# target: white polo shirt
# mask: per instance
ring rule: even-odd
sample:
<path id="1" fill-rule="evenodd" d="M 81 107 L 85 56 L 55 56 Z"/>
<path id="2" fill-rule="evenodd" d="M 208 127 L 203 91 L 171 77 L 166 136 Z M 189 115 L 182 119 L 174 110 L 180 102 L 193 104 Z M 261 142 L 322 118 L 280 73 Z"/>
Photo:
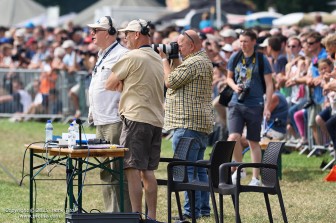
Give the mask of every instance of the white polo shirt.
<path id="1" fill-rule="evenodd" d="M 92 78 L 89 89 L 89 116 L 92 115 L 94 124 L 95 126 L 99 125 L 103 125 L 115 123 L 121 121 L 118 110 L 120 98 L 120 92 L 107 90 L 105 88 L 105 84 L 112 71 L 112 68 L 117 61 L 129 50 L 121 45 L 115 41 L 111 46 L 104 50 L 100 50 L 98 54 L 98 59 L 94 70 L 92 74 Z M 104 55 L 108 52 L 110 48 L 115 46 L 107 55 L 103 60 Z"/>

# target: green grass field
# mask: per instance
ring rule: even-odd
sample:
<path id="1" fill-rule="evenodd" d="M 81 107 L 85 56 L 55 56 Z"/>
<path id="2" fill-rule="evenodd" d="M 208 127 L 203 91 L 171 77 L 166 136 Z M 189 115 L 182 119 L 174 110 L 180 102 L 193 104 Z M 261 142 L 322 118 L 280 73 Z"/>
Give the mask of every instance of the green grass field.
<path id="1" fill-rule="evenodd" d="M 323 223 L 336 222 L 335 214 L 336 210 L 335 204 L 336 198 L 336 183 L 325 182 L 323 179 L 329 171 L 322 172 L 319 167 L 323 159 L 331 160 L 328 154 L 323 157 L 312 157 L 308 158 L 304 155 L 299 155 L 296 151 L 282 156 L 283 162 L 283 177 L 281 184 L 287 215 L 289 222 L 308 223 Z M 29 160 L 29 152 L 24 159 L 25 148 L 24 144 L 44 140 L 44 123 L 35 122 L 17 123 L 11 123 L 4 119 L 0 119 L 0 140 L 1 144 L 0 155 L 0 163 L 4 166 L 14 175 L 16 179 L 21 180 L 23 162 L 24 160 L 24 173 L 28 174 Z M 40 173 L 39 178 L 49 179 L 36 181 L 36 208 L 40 210 L 39 217 L 35 222 L 48 222 L 57 223 L 64 222 L 64 212 L 66 193 L 66 182 L 62 180 L 49 181 L 55 179 L 65 178 L 65 168 L 60 165 L 55 166 L 48 166 Z M 27 176 L 23 179 L 23 186 L 18 186 L 0 167 L 0 222 L 9 223 L 19 223 L 28 222 L 29 211 L 29 181 Z M 245 193 L 241 195 L 241 206 L 240 206 L 242 221 L 250 223 L 269 222 L 262 194 Z M 88 186 L 83 188 L 83 207 L 87 212 L 96 209 L 103 211 L 103 200 L 100 186 Z M 158 200 L 158 220 L 165 221 L 167 214 L 166 188 L 160 186 Z M 225 222 L 234 222 L 234 213 L 231 199 L 227 196 L 224 201 L 225 215 Z M 272 196 L 271 200 L 274 222 L 283 222 L 281 216 L 279 205 L 276 197 Z M 99 171 L 92 171 L 86 175 L 85 183 L 99 183 Z M 170 141 L 164 140 L 162 146 L 162 156 L 172 156 Z M 68 125 L 54 122 L 54 134 L 59 135 L 67 130 Z M 163 178 L 166 174 L 165 167 L 161 166 L 155 174 Z M 215 223 L 213 216 L 211 218 L 197 220 L 201 223 Z M 94 133 L 93 129 L 86 128 L 86 133 Z M 174 208 L 173 215 L 177 215 L 175 203 L 173 203 Z M 250 158 L 248 154 L 243 160 L 249 162 Z M 250 180 L 251 174 L 248 174 L 246 181 Z M 43 159 L 37 163 L 43 164 Z"/>

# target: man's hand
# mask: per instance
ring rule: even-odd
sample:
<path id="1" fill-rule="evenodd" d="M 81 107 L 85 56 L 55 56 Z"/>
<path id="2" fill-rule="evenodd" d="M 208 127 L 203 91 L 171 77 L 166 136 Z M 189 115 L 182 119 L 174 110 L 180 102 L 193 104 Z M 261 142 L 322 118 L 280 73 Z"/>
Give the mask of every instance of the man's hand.
<path id="1" fill-rule="evenodd" d="M 123 90 L 123 82 L 121 81 L 119 81 L 116 87 L 116 91 L 122 92 Z"/>

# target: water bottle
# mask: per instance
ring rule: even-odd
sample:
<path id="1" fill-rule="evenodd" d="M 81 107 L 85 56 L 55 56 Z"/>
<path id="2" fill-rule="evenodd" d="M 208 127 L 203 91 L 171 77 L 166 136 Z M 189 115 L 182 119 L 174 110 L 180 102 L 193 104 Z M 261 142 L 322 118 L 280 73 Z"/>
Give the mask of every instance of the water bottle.
<path id="1" fill-rule="evenodd" d="M 72 123 L 74 128 L 75 136 L 75 140 L 79 139 L 79 124 L 77 124 L 76 119 L 75 120 L 74 118 Z"/>
<path id="2" fill-rule="evenodd" d="M 45 127 L 45 142 L 52 141 L 53 137 L 53 126 L 51 122 L 51 120 L 48 120 Z"/>
<path id="3" fill-rule="evenodd" d="M 69 149 L 73 149 L 76 144 L 76 138 L 73 124 L 71 123 L 68 129 L 68 147 Z"/>

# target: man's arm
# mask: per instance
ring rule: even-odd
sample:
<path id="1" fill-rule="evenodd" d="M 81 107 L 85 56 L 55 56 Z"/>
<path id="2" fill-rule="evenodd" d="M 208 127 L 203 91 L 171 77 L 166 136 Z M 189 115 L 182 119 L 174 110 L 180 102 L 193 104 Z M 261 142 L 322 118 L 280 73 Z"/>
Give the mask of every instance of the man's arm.
<path id="1" fill-rule="evenodd" d="M 171 67 L 171 65 L 167 59 L 165 58 L 162 59 L 162 60 L 164 72 L 164 78 L 165 84 L 167 88 L 170 88 L 170 85 L 168 79 L 171 72 L 173 70 L 179 65 L 181 64 L 181 61 L 178 59 L 173 59 L 173 63 Z"/>
<path id="2" fill-rule="evenodd" d="M 227 83 L 236 93 L 240 93 L 242 90 L 242 88 L 240 87 L 235 83 L 233 77 L 234 79 L 234 73 L 232 71 L 228 70 L 227 77 Z"/>
<path id="3" fill-rule="evenodd" d="M 265 82 L 266 86 L 266 99 L 264 109 L 264 115 L 267 119 L 267 120 L 269 119 L 271 114 L 270 112 L 271 108 L 271 104 L 273 92 L 273 86 L 272 75 L 270 74 L 268 75 L 264 75 Z"/>
<path id="4" fill-rule="evenodd" d="M 181 62 L 178 58 L 171 60 L 173 61 L 172 64 L 170 64 L 168 58 L 167 60 L 167 55 L 158 47 L 157 46 L 157 51 L 158 51 L 160 56 L 162 59 L 163 66 L 164 72 L 164 78 L 165 84 L 167 88 L 170 88 L 170 85 L 168 79 L 171 72 L 173 70 L 182 63 Z"/>
<path id="5" fill-rule="evenodd" d="M 113 71 L 107 80 L 105 84 L 105 89 L 113 91 L 120 91 L 121 93 L 123 85 L 122 81 L 119 80 L 117 76 Z"/>
<path id="6" fill-rule="evenodd" d="M 270 112 L 272 113 L 279 103 L 279 98 L 275 93 L 274 95 L 273 93 L 271 102 L 270 107 Z"/>

